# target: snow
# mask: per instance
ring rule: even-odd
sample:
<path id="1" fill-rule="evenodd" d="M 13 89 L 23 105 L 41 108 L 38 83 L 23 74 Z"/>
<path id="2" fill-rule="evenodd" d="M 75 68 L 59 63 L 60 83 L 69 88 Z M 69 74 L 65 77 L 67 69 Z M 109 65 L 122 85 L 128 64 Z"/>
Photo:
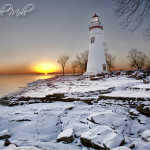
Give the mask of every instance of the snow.
<path id="1" fill-rule="evenodd" d="M 82 76 L 69 76 L 61 77 L 63 76 L 60 76 L 49 79 L 35 81 L 29 84 L 28 83 L 28 87 L 14 93 L 5 96 L 10 97 L 23 97 L 21 96 L 28 97 L 44 97 L 47 95 L 57 93 L 64 93 L 66 98 L 73 98 L 88 99 L 93 98 L 97 99 L 101 95 L 107 96 L 124 97 L 132 97 L 139 98 L 143 97 L 144 98 L 150 98 L 150 90 L 145 90 L 146 88 L 150 86 L 150 83 L 145 85 L 142 80 L 137 80 L 133 78 L 128 78 L 125 76 L 113 77 L 109 78 L 101 79 L 97 81 L 91 81 L 90 78 Z M 101 91 L 104 91 L 110 89 L 110 88 L 114 88 L 114 90 L 111 90 L 110 93 L 105 94 L 101 94 Z M 135 87 L 139 87 L 139 89 L 135 89 Z"/>
<path id="2" fill-rule="evenodd" d="M 97 133 L 105 133 L 101 138 L 103 143 L 104 142 L 111 147 L 117 147 L 120 139 L 121 140 L 124 136 L 126 145 L 132 144 L 136 144 L 134 150 L 142 150 L 140 149 L 149 150 L 150 142 L 144 141 L 141 135 L 144 131 L 150 129 L 150 118 L 140 114 L 135 119 L 131 119 L 129 114 L 130 106 L 127 102 L 118 101 L 112 100 L 102 100 L 97 103 L 91 105 L 81 102 L 64 102 L 44 103 L 32 104 L 28 105 L 24 105 L 9 107 L 0 105 L 0 131 L 7 130 L 11 133 L 10 142 L 19 146 L 37 146 L 41 149 L 47 149 L 51 150 L 56 149 L 75 149 L 73 150 L 84 148 L 84 146 L 77 146 L 81 145 L 80 140 L 80 136 L 86 135 L 91 136 L 94 142 L 99 140 Z M 73 142 L 68 144 L 57 143 L 57 139 L 58 135 L 63 136 L 69 135 L 72 133 L 75 138 Z M 94 116 L 96 121 L 101 124 L 94 123 L 89 119 Z M 28 119 L 32 121 L 23 121 L 19 122 L 17 121 L 23 118 Z M 3 142 L 0 142 L 0 148 L 6 148 L 3 146 Z M 112 124 L 110 120 L 111 116 L 113 119 Z M 103 113 L 106 117 L 101 117 Z M 111 139 L 116 142 L 111 143 Z M 141 120 L 142 124 L 138 121 Z M 121 120 L 120 115 L 123 119 Z M 137 101 L 134 103 L 138 103 Z"/>
<path id="3" fill-rule="evenodd" d="M 126 146 L 121 146 L 116 148 L 110 149 L 113 150 L 132 150 Z"/>
<path id="4" fill-rule="evenodd" d="M 122 134 L 119 134 L 114 130 L 107 126 L 99 126 L 101 125 L 97 126 L 96 128 L 90 129 L 90 130 L 86 132 L 81 135 L 81 138 L 85 138 L 90 140 L 91 141 L 95 144 L 101 146 L 99 147 L 105 148 L 104 145 L 109 148 L 111 149 L 112 148 L 116 147 L 120 145 L 124 138 L 123 138 Z"/>
<path id="5" fill-rule="evenodd" d="M 8 130 L 7 129 L 0 132 L 0 137 L 5 136 L 6 135 L 11 136 Z"/>
<path id="6" fill-rule="evenodd" d="M 4 150 L 41 150 L 39 148 L 32 146 L 27 146 L 17 147 L 13 144 L 11 144 L 11 145 L 3 149 Z"/>
<path id="7" fill-rule="evenodd" d="M 59 139 L 63 137 L 69 137 L 73 135 L 73 129 L 71 128 L 72 129 L 67 129 L 62 132 L 58 135 L 57 139 Z"/>
<path id="8" fill-rule="evenodd" d="M 140 114 L 137 110 L 133 109 L 130 109 L 129 112 L 132 116 L 133 115 L 138 116 Z"/>
<path id="9" fill-rule="evenodd" d="M 134 150 L 149 150 L 150 144 L 149 140 L 150 118 L 136 111 L 136 106 L 143 103 L 148 107 L 150 106 L 150 101 L 146 100 L 145 102 L 138 100 L 129 99 L 127 100 L 115 100 L 111 98 L 111 96 L 122 97 L 137 97 L 146 98 L 150 98 L 150 92 L 142 88 L 145 85 L 142 80 L 138 80 L 124 76 L 115 77 L 107 78 L 96 81 L 91 81 L 90 79 L 83 76 L 71 76 L 61 77 L 61 76 L 50 79 L 34 81 L 25 88 L 12 94 L 7 95 L 11 100 L 17 101 L 17 97 L 26 96 L 33 97 L 32 102 L 34 102 L 34 97 L 44 97 L 47 95 L 57 93 L 64 93 L 66 98 L 93 99 L 92 105 L 89 105 L 81 101 L 67 102 L 60 102 L 56 101 L 52 103 L 38 103 L 27 105 L 27 104 L 10 107 L 0 105 L 0 134 L 5 131 L 9 132 L 12 135 L 9 139 L 11 143 L 18 145 L 19 147 L 26 146 L 34 146 L 40 149 L 57 150 L 63 150 L 70 149 L 77 150 L 84 149 L 89 150 L 93 148 L 88 148 L 82 145 L 81 141 L 81 137 L 86 137 L 90 139 L 95 143 L 101 145 L 103 143 L 111 148 L 124 148 L 122 147 L 118 147 L 120 143 L 124 138 L 125 142 L 122 146 L 130 147 L 131 145 L 135 145 Z M 71 143 L 57 142 L 58 137 L 69 136 L 72 135 L 75 140 Z M 102 90 L 106 90 L 115 86 L 115 89 L 106 94 L 101 94 Z M 4 140 L 0 140 L 0 149 L 6 148 L 4 145 Z M 98 100 L 100 96 L 109 96 L 110 98 Z M 134 89 L 131 87 L 141 85 L 142 89 Z M 11 99 L 11 95 L 15 97 Z"/>
<path id="10" fill-rule="evenodd" d="M 146 89 L 146 88 L 150 89 L 150 83 L 146 84 L 141 84 L 132 86 L 133 88 L 137 88 Z"/>
<path id="11" fill-rule="evenodd" d="M 142 133 L 141 137 L 142 135 L 142 138 L 150 142 L 150 130 L 146 130 Z"/>
<path id="12" fill-rule="evenodd" d="M 91 116 L 90 119 L 96 123 L 103 125 L 120 126 L 120 125 L 125 123 L 126 117 L 123 116 L 112 112 L 106 111 L 107 112 L 102 112 L 97 115 Z"/>

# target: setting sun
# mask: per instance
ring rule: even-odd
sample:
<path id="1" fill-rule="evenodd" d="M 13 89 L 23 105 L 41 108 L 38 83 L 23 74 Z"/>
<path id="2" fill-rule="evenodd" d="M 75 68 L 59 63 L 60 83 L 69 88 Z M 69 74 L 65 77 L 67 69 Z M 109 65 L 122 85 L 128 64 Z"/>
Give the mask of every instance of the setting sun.
<path id="1" fill-rule="evenodd" d="M 40 73 L 45 73 L 46 76 L 47 74 L 48 73 L 52 73 L 56 71 L 57 71 L 57 67 L 54 65 L 50 63 L 42 63 L 35 65 L 34 70 L 34 71 Z"/>

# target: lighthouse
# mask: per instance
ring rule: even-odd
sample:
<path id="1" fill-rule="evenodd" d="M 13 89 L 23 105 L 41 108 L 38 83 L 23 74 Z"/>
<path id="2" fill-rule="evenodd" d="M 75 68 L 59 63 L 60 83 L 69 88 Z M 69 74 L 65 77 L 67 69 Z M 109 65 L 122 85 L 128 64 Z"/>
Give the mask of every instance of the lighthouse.
<path id="1" fill-rule="evenodd" d="M 89 49 L 88 60 L 87 65 L 87 69 L 85 73 L 83 74 L 86 75 L 93 75 L 105 73 L 107 72 L 107 68 L 105 56 L 103 42 L 102 33 L 103 29 L 103 25 L 101 23 L 99 19 L 99 17 L 96 13 L 92 18 L 92 21 L 89 27 L 90 36 Z"/>

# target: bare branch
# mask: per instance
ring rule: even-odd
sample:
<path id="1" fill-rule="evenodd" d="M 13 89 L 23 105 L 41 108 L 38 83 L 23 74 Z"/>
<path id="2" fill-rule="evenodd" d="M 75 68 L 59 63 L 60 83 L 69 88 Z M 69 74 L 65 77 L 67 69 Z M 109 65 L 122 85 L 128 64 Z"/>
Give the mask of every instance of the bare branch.
<path id="1" fill-rule="evenodd" d="M 126 28 L 133 32 L 134 31 L 140 27 L 143 23 L 143 22 L 148 20 L 149 19 L 150 11 L 150 0 L 116 0 L 116 2 L 115 17 L 119 19 L 120 21 L 120 25 L 122 29 L 126 29 Z"/>

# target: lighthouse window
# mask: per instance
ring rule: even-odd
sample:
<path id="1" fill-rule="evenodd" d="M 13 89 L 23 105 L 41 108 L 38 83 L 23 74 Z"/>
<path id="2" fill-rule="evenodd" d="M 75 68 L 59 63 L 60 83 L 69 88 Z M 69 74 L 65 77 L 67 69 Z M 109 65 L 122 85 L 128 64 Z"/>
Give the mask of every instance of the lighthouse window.
<path id="1" fill-rule="evenodd" d="M 91 37 L 91 43 L 94 43 L 95 41 L 95 37 Z"/>
<path id="2" fill-rule="evenodd" d="M 103 66 L 103 71 L 106 71 L 106 64 L 101 65 Z"/>

